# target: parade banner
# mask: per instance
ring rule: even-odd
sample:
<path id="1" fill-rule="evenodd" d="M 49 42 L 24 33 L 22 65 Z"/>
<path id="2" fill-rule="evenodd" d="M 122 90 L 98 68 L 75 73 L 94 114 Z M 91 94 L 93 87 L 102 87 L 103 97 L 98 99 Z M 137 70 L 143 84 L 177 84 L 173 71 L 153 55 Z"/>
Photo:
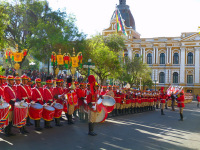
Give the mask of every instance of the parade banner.
<path id="1" fill-rule="evenodd" d="M 78 67 L 78 63 L 79 61 L 78 57 L 71 57 L 72 63 L 72 67 L 76 67 L 74 68 Z"/>
<path id="2" fill-rule="evenodd" d="M 17 53 L 13 53 L 14 57 L 14 61 L 17 62 L 21 62 L 23 58 L 23 53 L 15 52 Z"/>
<path id="3" fill-rule="evenodd" d="M 57 65 L 64 65 L 64 56 L 62 55 L 57 55 Z"/>

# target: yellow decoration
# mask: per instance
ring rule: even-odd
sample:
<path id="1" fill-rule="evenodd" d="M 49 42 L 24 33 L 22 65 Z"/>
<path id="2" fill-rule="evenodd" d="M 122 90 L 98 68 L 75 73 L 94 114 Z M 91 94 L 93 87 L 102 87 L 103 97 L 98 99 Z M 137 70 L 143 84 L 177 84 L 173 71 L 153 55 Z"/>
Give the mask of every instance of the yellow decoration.
<path id="1" fill-rule="evenodd" d="M 19 63 L 15 63 L 14 67 L 17 71 L 20 67 L 20 64 Z"/>
<path id="2" fill-rule="evenodd" d="M 71 57 L 72 63 L 72 67 L 76 67 L 74 68 L 78 67 L 79 60 L 78 57 Z"/>
<path id="3" fill-rule="evenodd" d="M 17 53 L 13 53 L 14 57 L 14 61 L 17 62 L 21 62 L 23 58 L 23 53 L 15 52 Z"/>
<path id="4" fill-rule="evenodd" d="M 59 72 L 59 68 L 56 68 L 55 73 L 57 76 Z"/>
<path id="5" fill-rule="evenodd" d="M 57 55 L 57 65 L 64 65 L 64 56 L 62 55 Z"/>

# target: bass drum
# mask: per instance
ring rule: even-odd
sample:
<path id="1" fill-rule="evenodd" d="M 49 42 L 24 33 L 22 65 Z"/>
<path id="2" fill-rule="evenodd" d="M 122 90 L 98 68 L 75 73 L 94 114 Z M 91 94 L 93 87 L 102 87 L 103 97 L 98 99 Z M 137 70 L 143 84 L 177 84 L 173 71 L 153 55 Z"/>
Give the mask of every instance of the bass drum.
<path id="1" fill-rule="evenodd" d="M 106 95 L 103 95 L 102 103 L 106 108 L 108 113 L 112 112 L 114 108 L 115 103 L 116 103 L 114 98 L 110 96 Z"/>
<path id="2" fill-rule="evenodd" d="M 52 106 L 56 109 L 55 110 L 54 118 L 60 118 L 62 114 L 63 109 L 63 105 L 60 104 L 60 103 L 56 103 Z"/>
<path id="3" fill-rule="evenodd" d="M 5 102 L 4 102 L 0 104 L 0 131 L 2 127 L 3 128 L 7 126 L 9 121 L 8 122 L 8 117 L 10 108 L 11 108 L 9 104 Z"/>
<path id="4" fill-rule="evenodd" d="M 102 106 L 102 109 L 100 113 L 97 113 L 96 122 L 97 123 L 101 122 L 101 123 L 105 121 L 108 115 L 108 114 L 107 110 L 105 106 Z"/>
<path id="5" fill-rule="evenodd" d="M 54 115 L 55 111 L 55 108 L 50 106 L 44 106 L 43 111 L 43 115 L 42 113 L 43 118 L 45 121 L 49 121 L 53 120 Z"/>
<path id="6" fill-rule="evenodd" d="M 26 124 L 26 120 L 28 113 L 28 104 L 23 102 L 15 102 L 14 112 L 13 117 L 13 125 L 19 127 L 19 128 L 25 125 Z"/>
<path id="7" fill-rule="evenodd" d="M 29 117 L 34 120 L 40 120 L 42 118 L 43 106 L 40 104 L 38 103 L 34 103 L 36 104 L 31 104 L 29 108 Z"/>

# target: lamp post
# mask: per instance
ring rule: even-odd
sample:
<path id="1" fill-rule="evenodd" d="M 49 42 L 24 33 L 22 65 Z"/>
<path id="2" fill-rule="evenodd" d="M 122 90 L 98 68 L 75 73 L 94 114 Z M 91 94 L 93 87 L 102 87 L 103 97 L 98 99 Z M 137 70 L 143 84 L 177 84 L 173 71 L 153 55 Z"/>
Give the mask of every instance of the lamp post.
<path id="1" fill-rule="evenodd" d="M 155 84 L 155 92 L 156 90 L 156 84 L 157 80 L 154 80 Z"/>
<path id="2" fill-rule="evenodd" d="M 95 64 L 91 62 L 93 60 L 90 59 L 89 58 L 87 63 L 84 63 L 83 68 L 88 68 L 88 77 L 90 74 L 90 68 L 94 69 L 95 68 Z"/>

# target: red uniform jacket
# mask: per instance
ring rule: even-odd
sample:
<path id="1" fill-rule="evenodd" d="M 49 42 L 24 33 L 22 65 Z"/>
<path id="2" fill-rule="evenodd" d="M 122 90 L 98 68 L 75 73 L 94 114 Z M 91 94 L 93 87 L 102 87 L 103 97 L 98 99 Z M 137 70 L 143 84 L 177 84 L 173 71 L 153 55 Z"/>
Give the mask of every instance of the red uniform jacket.
<path id="1" fill-rule="evenodd" d="M 185 107 L 184 100 L 184 95 L 181 95 L 181 96 L 177 98 L 178 103 L 178 107 Z"/>
<path id="2" fill-rule="evenodd" d="M 106 95 L 107 91 L 103 91 L 99 94 L 102 95 Z"/>
<path id="3" fill-rule="evenodd" d="M 86 95 L 85 94 L 85 90 L 80 88 L 78 88 L 77 87 L 76 92 L 78 99 L 78 105 L 81 106 L 83 105 L 83 99 L 82 101 L 81 97 L 85 97 Z"/>
<path id="4" fill-rule="evenodd" d="M 5 96 L 3 96 L 6 102 L 9 103 L 11 102 L 9 101 L 14 101 L 15 102 L 17 98 L 17 90 L 16 86 L 12 86 L 8 85 L 4 87 L 3 95 Z M 13 105 L 11 105 L 11 111 L 13 111 Z"/>
<path id="5" fill-rule="evenodd" d="M 39 87 L 35 87 L 33 88 L 32 89 L 32 95 L 31 93 L 32 97 L 32 100 L 36 102 L 38 102 L 42 105 L 43 105 L 44 95 L 43 88 L 42 87 L 38 88 Z"/>
<path id="6" fill-rule="evenodd" d="M 30 94 L 29 96 L 30 92 L 29 94 L 28 89 L 29 91 L 28 86 L 24 85 L 19 85 L 15 86 L 17 87 L 17 97 L 19 100 L 23 100 L 22 99 L 29 103 L 30 103 Z"/>
<path id="7" fill-rule="evenodd" d="M 45 89 L 44 87 L 44 100 L 47 104 L 48 101 L 53 102 L 54 97 L 53 92 L 53 88 L 50 88 L 50 89 L 46 87 Z"/>
<path id="8" fill-rule="evenodd" d="M 53 90 L 53 95 L 55 96 L 56 95 L 60 95 L 64 94 L 64 92 L 63 88 L 58 87 L 54 87 Z M 63 106 L 63 102 L 62 99 L 59 98 L 55 99 L 54 97 L 54 100 L 58 103 L 62 104 Z"/>

